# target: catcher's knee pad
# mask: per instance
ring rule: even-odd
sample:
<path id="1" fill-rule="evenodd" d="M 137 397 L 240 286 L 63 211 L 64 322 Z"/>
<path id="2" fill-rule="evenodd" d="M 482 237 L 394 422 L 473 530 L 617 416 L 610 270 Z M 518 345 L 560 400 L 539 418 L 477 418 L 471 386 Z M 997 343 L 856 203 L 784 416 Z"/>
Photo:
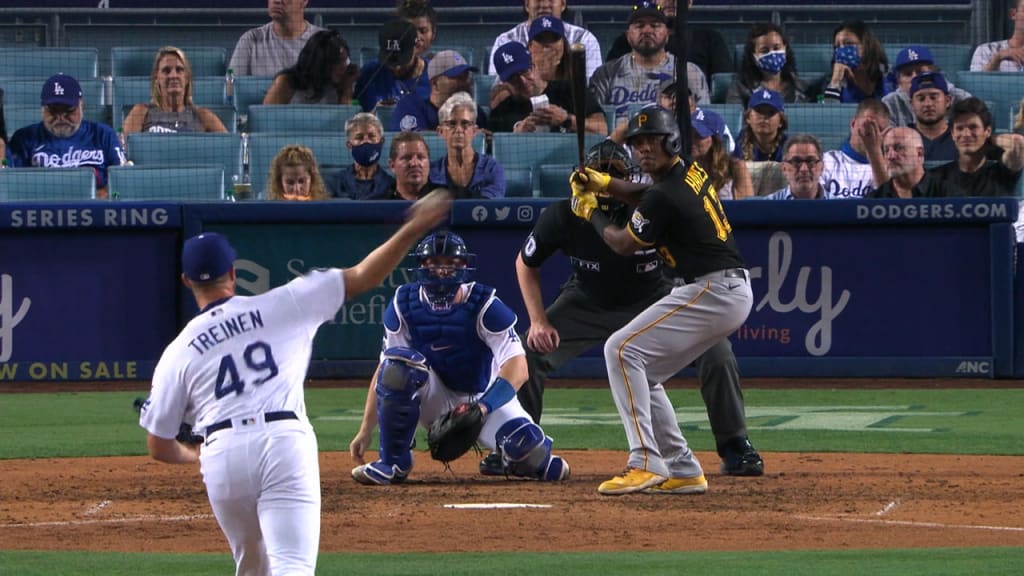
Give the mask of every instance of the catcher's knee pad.
<path id="1" fill-rule="evenodd" d="M 525 418 L 520 417 L 510 420 L 501 426 L 496 434 L 496 445 L 501 451 L 509 474 L 516 476 L 534 478 L 549 481 L 561 480 L 568 477 L 569 467 L 562 458 L 551 454 L 552 441 L 538 425 Z"/>
<path id="2" fill-rule="evenodd" d="M 380 453 L 382 462 L 408 471 L 411 467 L 411 448 L 420 414 L 420 403 L 416 393 L 427 381 L 429 374 L 425 359 L 420 353 L 408 348 L 394 347 L 386 350 L 384 359 L 379 367 L 375 386 L 380 434 Z"/>

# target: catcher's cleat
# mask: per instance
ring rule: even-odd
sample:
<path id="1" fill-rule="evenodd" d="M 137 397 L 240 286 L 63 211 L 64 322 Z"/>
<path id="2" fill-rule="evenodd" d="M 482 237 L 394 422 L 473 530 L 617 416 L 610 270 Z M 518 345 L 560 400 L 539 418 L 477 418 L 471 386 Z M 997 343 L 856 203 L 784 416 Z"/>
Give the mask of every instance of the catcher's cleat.
<path id="1" fill-rule="evenodd" d="M 618 495 L 641 491 L 647 488 L 660 484 L 666 480 L 666 477 L 648 471 L 635 468 L 628 468 L 621 476 L 617 476 L 600 484 L 598 488 L 598 492 L 603 495 Z"/>
<path id="2" fill-rule="evenodd" d="M 500 451 L 493 451 L 480 461 L 479 468 L 481 474 L 487 476 L 505 476 L 508 474 L 504 464 Z"/>
<path id="3" fill-rule="evenodd" d="M 380 460 L 371 463 L 358 466 L 352 469 L 351 474 L 354 480 L 361 484 L 368 485 L 386 485 L 402 483 L 408 478 L 409 471 L 404 471 L 395 466 L 389 466 L 385 464 Z"/>
<path id="4" fill-rule="evenodd" d="M 655 494 L 702 494 L 706 492 L 708 487 L 707 480 L 703 474 L 699 476 L 687 478 L 670 478 L 661 483 L 644 490 L 644 493 Z"/>
<path id="5" fill-rule="evenodd" d="M 722 460 L 720 472 L 724 475 L 741 476 L 762 476 L 764 472 L 763 459 L 746 437 L 735 437 L 718 446 L 718 452 Z"/>

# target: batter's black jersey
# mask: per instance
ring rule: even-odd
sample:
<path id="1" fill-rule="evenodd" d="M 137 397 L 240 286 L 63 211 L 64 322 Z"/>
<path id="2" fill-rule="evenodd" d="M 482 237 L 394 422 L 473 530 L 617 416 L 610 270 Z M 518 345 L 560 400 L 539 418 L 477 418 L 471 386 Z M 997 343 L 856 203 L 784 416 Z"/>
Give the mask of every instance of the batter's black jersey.
<path id="1" fill-rule="evenodd" d="M 655 247 L 673 274 L 689 281 L 714 271 L 745 266 L 720 201 L 706 171 L 696 163 L 686 164 L 679 159 L 664 179 L 649 188 L 630 217 L 628 230 L 641 245 Z"/>
<path id="2" fill-rule="evenodd" d="M 623 256 L 614 252 L 597 233 L 591 224 L 573 215 L 571 211 L 570 200 L 566 199 L 552 204 L 543 212 L 521 249 L 521 258 L 528 267 L 537 268 L 553 254 L 560 250 L 569 257 L 573 271 L 573 277 L 580 289 L 602 307 L 611 308 L 631 305 L 648 298 L 659 292 L 666 292 L 671 285 L 663 273 L 660 259 L 654 249 L 644 250 L 629 256 Z M 624 216 L 619 218 L 621 225 Z"/>

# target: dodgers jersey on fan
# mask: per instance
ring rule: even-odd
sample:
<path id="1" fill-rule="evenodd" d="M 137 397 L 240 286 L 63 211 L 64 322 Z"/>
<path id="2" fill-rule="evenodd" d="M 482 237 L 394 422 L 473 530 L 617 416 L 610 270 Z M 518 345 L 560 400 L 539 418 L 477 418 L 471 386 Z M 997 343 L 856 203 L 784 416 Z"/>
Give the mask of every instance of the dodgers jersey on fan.
<path id="1" fill-rule="evenodd" d="M 256 296 L 235 296 L 210 306 L 194 318 L 165 350 L 155 369 L 150 397 L 141 414 L 140 423 L 151 434 L 163 438 L 174 438 L 178 432 L 182 412 L 198 432 L 221 420 L 290 409 L 304 419 L 304 383 L 311 354 L 313 337 L 320 325 L 333 317 L 345 301 L 345 286 L 340 268 L 313 271 L 282 286 Z"/>
<path id="2" fill-rule="evenodd" d="M 823 170 L 820 182 L 824 190 L 824 199 L 840 199 L 861 198 L 874 189 L 873 173 L 867 158 L 855 152 L 847 140 L 840 150 L 831 150 L 823 153 Z"/>
<path id="3" fill-rule="evenodd" d="M 87 120 L 83 120 L 78 131 L 68 138 L 57 137 L 47 131 L 42 122 L 24 127 L 16 131 L 10 141 L 9 147 L 13 167 L 69 167 L 92 166 L 96 171 L 96 184 L 99 189 L 107 186 L 107 167 L 123 165 L 126 160 L 124 151 L 115 132 L 107 125 Z"/>

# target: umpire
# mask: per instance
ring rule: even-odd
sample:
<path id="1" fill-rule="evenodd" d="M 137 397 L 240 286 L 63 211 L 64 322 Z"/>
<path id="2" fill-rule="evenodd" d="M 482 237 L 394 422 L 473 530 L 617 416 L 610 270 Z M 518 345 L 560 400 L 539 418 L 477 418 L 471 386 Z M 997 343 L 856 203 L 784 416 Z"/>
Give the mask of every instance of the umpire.
<path id="1" fill-rule="evenodd" d="M 516 259 L 518 280 L 531 324 L 525 337 L 529 379 L 517 393 L 521 404 L 537 423 L 541 418 L 545 380 L 549 373 L 590 349 L 604 344 L 608 337 L 670 291 L 674 284 L 664 273 L 660 258 L 653 247 L 624 257 L 616 253 L 600 238 L 591 223 L 573 215 L 570 198 L 552 204 L 543 212 Z M 737 364 L 728 339 L 724 339 L 703 354 L 696 362 L 699 382 L 724 474 L 743 476 L 761 476 L 764 472 L 763 460 L 747 439 L 744 405 Z M 592 147 L 586 157 L 587 166 L 626 181 L 640 182 L 641 173 L 624 148 L 609 139 Z M 570 258 L 573 272 L 554 302 L 545 310 L 542 302 L 540 266 L 559 249 Z M 632 208 L 609 196 L 601 196 L 598 208 L 617 226 L 625 226 Z M 482 473 L 500 473 L 500 461 L 491 455 L 480 464 Z"/>

